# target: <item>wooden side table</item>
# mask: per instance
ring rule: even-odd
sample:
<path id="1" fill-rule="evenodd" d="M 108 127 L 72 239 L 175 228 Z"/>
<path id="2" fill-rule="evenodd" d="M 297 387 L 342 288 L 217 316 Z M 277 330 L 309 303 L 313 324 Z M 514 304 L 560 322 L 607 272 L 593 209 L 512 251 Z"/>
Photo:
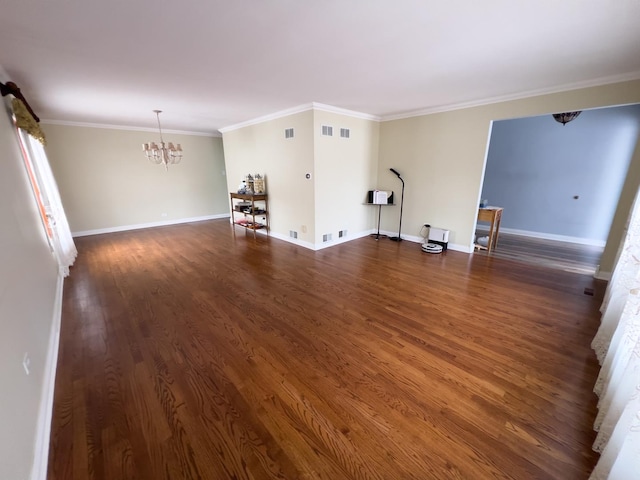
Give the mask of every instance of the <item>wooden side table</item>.
<path id="1" fill-rule="evenodd" d="M 503 208 L 501 207 L 488 207 L 484 208 L 479 208 L 478 212 L 477 221 L 490 222 L 489 239 L 486 247 L 478 244 L 474 245 L 479 249 L 486 249 L 489 253 L 493 251 L 497 245 L 499 233 L 499 230 Z"/>

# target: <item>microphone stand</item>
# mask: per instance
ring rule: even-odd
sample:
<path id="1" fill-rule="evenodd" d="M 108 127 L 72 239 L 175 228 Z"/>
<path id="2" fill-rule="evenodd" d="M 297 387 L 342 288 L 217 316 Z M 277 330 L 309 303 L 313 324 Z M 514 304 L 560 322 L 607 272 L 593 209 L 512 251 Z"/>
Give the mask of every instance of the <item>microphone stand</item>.
<path id="1" fill-rule="evenodd" d="M 391 171 L 398 176 L 397 177 L 401 180 L 402 184 L 401 203 L 400 215 L 399 228 L 398 236 L 396 237 L 389 237 L 390 240 L 399 242 L 403 240 L 401 237 L 401 229 L 403 210 L 404 193 L 405 187 L 405 183 L 401 176 L 395 169 L 391 168 L 390 167 L 390 171 Z"/>

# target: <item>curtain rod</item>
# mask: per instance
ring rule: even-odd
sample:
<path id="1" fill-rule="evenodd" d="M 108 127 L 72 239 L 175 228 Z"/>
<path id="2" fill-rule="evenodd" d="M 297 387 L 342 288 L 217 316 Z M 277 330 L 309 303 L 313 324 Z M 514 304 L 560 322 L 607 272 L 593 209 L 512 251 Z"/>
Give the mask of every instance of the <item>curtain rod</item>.
<path id="1" fill-rule="evenodd" d="M 19 87 L 13 82 L 8 82 L 4 84 L 0 82 L 0 92 L 3 97 L 10 94 L 21 100 L 36 122 L 40 122 L 39 118 L 34 112 L 25 98 L 21 92 Z"/>

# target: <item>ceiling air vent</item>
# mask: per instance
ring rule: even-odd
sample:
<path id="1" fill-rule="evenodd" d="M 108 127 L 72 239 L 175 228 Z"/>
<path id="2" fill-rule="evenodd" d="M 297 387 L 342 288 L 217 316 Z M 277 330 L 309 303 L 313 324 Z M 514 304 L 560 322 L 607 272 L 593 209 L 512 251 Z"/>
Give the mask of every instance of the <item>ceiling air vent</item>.
<path id="1" fill-rule="evenodd" d="M 350 129 L 346 128 L 341 128 L 340 131 L 340 137 L 343 138 L 350 138 Z"/>
<path id="2" fill-rule="evenodd" d="M 325 136 L 333 136 L 333 127 L 331 126 L 326 125 L 322 125 L 322 135 Z"/>
<path id="3" fill-rule="evenodd" d="M 294 137 L 294 129 L 292 128 L 289 128 L 285 129 L 285 138 L 288 139 L 289 139 Z"/>

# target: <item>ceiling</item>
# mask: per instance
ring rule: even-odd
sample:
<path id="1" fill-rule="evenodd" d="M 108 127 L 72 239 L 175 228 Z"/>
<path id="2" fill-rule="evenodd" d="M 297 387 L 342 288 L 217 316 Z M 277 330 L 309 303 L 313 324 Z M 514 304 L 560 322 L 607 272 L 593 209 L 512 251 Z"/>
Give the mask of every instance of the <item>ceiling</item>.
<path id="1" fill-rule="evenodd" d="M 163 109 L 162 122 L 166 129 L 211 133 L 221 128 L 303 104 L 317 102 L 386 118 L 421 110 L 438 109 L 499 98 L 514 97 L 640 77 L 640 2 L 636 0 L 597 1 L 571 0 L 437 0 L 107 0 L 10 0 L 0 15 L 0 65 L 20 88 L 38 115 L 46 120 L 154 128 L 156 121 L 152 109 Z"/>

